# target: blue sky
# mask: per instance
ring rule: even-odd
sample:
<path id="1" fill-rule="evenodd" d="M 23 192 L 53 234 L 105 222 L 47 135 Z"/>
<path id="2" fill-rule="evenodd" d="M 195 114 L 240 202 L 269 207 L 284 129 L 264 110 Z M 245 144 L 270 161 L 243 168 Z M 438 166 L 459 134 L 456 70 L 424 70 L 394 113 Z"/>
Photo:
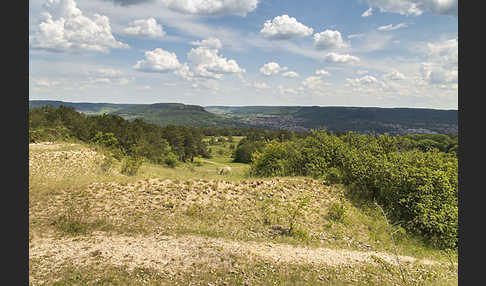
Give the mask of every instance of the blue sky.
<path id="1" fill-rule="evenodd" d="M 29 98 L 84 102 L 138 103 L 173 102 L 203 105 L 305 105 L 340 106 L 415 107 L 445 109 L 457 109 L 458 100 L 457 61 L 457 0 L 349 0 L 343 1 L 235 0 L 29 0 Z"/>

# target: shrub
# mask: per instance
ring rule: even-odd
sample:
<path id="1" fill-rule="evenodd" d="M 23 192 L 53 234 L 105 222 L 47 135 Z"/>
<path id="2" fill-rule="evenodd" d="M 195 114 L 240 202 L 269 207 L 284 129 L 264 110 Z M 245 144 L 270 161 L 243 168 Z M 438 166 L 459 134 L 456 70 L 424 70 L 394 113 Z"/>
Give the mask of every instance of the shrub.
<path id="1" fill-rule="evenodd" d="M 252 164 L 250 168 L 251 174 L 264 177 L 298 175 L 302 174 L 301 161 L 300 153 L 297 148 L 298 147 L 295 142 L 289 141 L 281 143 L 275 140 L 270 142 L 263 148 L 262 152 L 254 152 L 252 158 Z"/>
<path id="2" fill-rule="evenodd" d="M 458 166 L 457 157 L 452 153 L 445 153 L 433 148 L 423 152 L 417 149 L 409 150 L 399 145 L 404 143 L 394 137 L 353 134 L 349 133 L 340 138 L 335 135 L 316 132 L 304 139 L 288 142 L 272 141 L 266 144 L 262 151 L 254 153 L 249 174 L 259 176 L 301 176 L 299 175 L 322 177 L 334 183 L 344 183 L 350 187 L 352 194 L 371 201 L 375 200 L 389 213 L 392 221 L 401 223 L 404 230 L 422 235 L 439 248 L 453 248 L 457 246 L 458 238 L 458 188 Z M 329 214 L 331 219 L 340 221 L 345 212 L 344 206 L 331 205 Z"/>
<path id="3" fill-rule="evenodd" d="M 344 204 L 341 202 L 332 202 L 329 207 L 328 212 L 328 217 L 333 221 L 339 222 L 343 222 L 345 217 L 346 212 L 346 208 Z"/>
<path id="4" fill-rule="evenodd" d="M 194 161 L 193 163 L 197 166 L 201 166 L 203 165 L 203 161 L 201 157 L 196 157 L 195 156 Z"/>
<path id="5" fill-rule="evenodd" d="M 123 162 L 122 167 L 120 172 L 125 175 L 132 176 L 136 175 L 144 160 L 140 157 L 132 156 L 127 156 Z"/>
<path id="6" fill-rule="evenodd" d="M 109 173 L 113 168 L 115 163 L 115 159 L 112 155 L 107 152 L 105 152 L 103 160 L 101 164 L 100 163 L 101 170 L 105 173 Z"/>
<path id="7" fill-rule="evenodd" d="M 176 156 L 173 152 L 169 152 L 166 157 L 164 161 L 167 166 L 173 168 L 175 168 L 177 166 L 178 162 L 177 154 Z"/>

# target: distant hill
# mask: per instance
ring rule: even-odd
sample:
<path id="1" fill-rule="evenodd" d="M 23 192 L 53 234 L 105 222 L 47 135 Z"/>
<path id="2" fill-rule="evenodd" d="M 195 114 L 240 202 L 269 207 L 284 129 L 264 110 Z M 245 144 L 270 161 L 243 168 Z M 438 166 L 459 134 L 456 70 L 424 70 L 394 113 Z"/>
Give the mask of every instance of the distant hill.
<path id="1" fill-rule="evenodd" d="M 418 133 L 438 134 L 458 133 L 458 110 L 445 110 L 410 108 L 343 107 L 297 106 L 202 106 L 177 103 L 131 104 L 95 103 L 78 103 L 58 101 L 32 100 L 28 103 L 31 108 L 46 105 L 51 105 L 57 107 L 61 105 L 70 106 L 81 112 L 89 115 L 108 114 L 115 114 L 129 120 L 139 118 L 145 121 L 163 126 L 171 124 L 176 125 L 221 127 L 256 127 L 270 129 L 280 129 L 300 131 L 323 128 L 333 132 L 344 132 L 351 131 L 363 133 L 413 134 Z"/>
<path id="2" fill-rule="evenodd" d="M 217 106 L 207 106 L 206 110 L 225 117 L 241 121 L 251 125 L 274 129 L 303 130 L 316 129 L 325 127 L 330 131 L 339 132 L 353 131 L 363 133 L 385 133 L 396 134 L 419 133 L 458 133 L 458 110 L 445 110 L 410 108 L 387 108 L 365 107 L 330 107 L 308 106 L 301 107 L 297 106 L 247 106 L 239 107 Z"/>
<path id="3" fill-rule="evenodd" d="M 147 122 L 157 124 L 161 126 L 172 125 L 201 126 L 226 127 L 245 127 L 246 124 L 211 113 L 205 110 L 202 106 L 194 105 L 187 105 L 179 103 L 134 104 L 91 103 L 79 103 L 58 101 L 36 100 L 31 100 L 28 107 L 31 108 L 49 105 L 56 107 L 62 105 L 72 107 L 78 111 L 89 115 L 112 114 L 118 115 L 126 119 L 130 120 L 139 118 Z"/>

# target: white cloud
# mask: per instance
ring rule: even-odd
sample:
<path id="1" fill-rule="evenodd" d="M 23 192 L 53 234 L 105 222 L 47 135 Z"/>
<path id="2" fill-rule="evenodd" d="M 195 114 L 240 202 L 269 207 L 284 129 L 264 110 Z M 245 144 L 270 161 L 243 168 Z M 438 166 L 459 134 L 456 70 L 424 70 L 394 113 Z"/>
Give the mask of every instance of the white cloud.
<path id="1" fill-rule="evenodd" d="M 108 17 L 103 15 L 94 14 L 92 18 L 85 16 L 77 6 L 75 0 L 47 0 L 43 6 L 48 11 L 41 14 L 43 19 L 39 25 L 37 30 L 31 37 L 29 34 L 29 43 L 32 48 L 54 51 L 71 51 L 86 50 L 91 51 L 106 52 L 111 48 L 127 48 L 128 45 L 118 41 L 114 37 L 111 32 L 111 28 Z"/>
<path id="2" fill-rule="evenodd" d="M 361 33 L 357 34 L 351 34 L 347 36 L 348 39 L 357 38 L 362 38 L 362 37 L 366 35 L 362 33 Z"/>
<path id="3" fill-rule="evenodd" d="M 360 60 L 358 57 L 349 55 L 350 54 L 341 54 L 330 52 L 332 53 L 328 53 L 325 57 L 325 60 L 329 62 L 336 63 L 346 63 L 359 62 Z"/>
<path id="4" fill-rule="evenodd" d="M 421 71 L 424 79 L 431 84 L 457 83 L 458 77 L 458 43 L 457 39 L 451 39 L 432 43 L 428 43 L 427 46 L 428 49 L 427 54 L 429 62 L 422 63 Z"/>
<path id="5" fill-rule="evenodd" d="M 222 48 L 222 44 L 220 40 L 216 38 L 210 38 L 200 41 L 194 41 L 190 43 L 193 45 L 210 48 L 215 49 L 220 49 Z"/>
<path id="6" fill-rule="evenodd" d="M 271 87 L 267 84 L 268 83 L 263 82 L 254 82 L 253 85 L 254 88 L 259 89 L 267 89 Z"/>
<path id="7" fill-rule="evenodd" d="M 310 76 L 303 80 L 301 83 L 303 87 L 314 90 L 322 87 L 324 83 L 322 80 L 320 76 Z"/>
<path id="8" fill-rule="evenodd" d="M 46 78 L 38 78 L 40 79 L 35 79 L 33 80 L 36 86 L 41 87 L 52 87 L 56 86 L 60 84 L 60 82 L 55 80 L 50 80 Z"/>
<path id="9" fill-rule="evenodd" d="M 284 85 L 279 85 L 278 88 L 279 93 L 285 95 L 287 94 L 291 94 L 294 95 L 299 93 L 293 88 L 287 87 L 282 86 Z"/>
<path id="10" fill-rule="evenodd" d="M 315 73 L 316 75 L 321 76 L 325 76 L 329 75 L 329 72 L 323 69 L 318 69 L 320 70 L 316 70 Z"/>
<path id="11" fill-rule="evenodd" d="M 111 68 L 99 68 L 95 70 L 88 71 L 88 84 L 94 83 L 95 84 L 99 83 L 103 83 L 110 84 L 108 83 L 116 84 L 125 85 L 133 81 L 135 79 L 132 77 L 126 77 L 123 71 Z"/>
<path id="12" fill-rule="evenodd" d="M 366 10 L 366 11 L 362 13 L 361 17 L 368 17 L 372 15 L 373 13 L 372 14 L 372 9 L 370 6 L 370 8 Z"/>
<path id="13" fill-rule="evenodd" d="M 406 78 L 403 74 L 397 71 L 392 71 L 383 75 L 383 79 L 390 80 L 405 80 Z"/>
<path id="14" fill-rule="evenodd" d="M 409 26 L 405 23 L 400 23 L 396 25 L 391 24 L 383 26 L 378 27 L 377 30 L 384 31 L 390 31 L 402 28 L 408 27 Z"/>
<path id="15" fill-rule="evenodd" d="M 175 53 L 171 53 L 160 48 L 157 48 L 151 51 L 145 51 L 145 58 L 141 60 L 137 61 L 137 62 L 133 67 L 134 69 L 146 72 L 167 72 L 171 71 L 176 70 L 182 66 L 179 62 Z"/>
<path id="16" fill-rule="evenodd" d="M 375 7 L 379 8 L 381 12 L 388 12 L 397 13 L 403 15 L 412 15 L 417 16 L 423 14 L 423 12 L 428 11 L 436 14 L 449 15 L 458 15 L 458 0 L 367 0 L 368 4 Z"/>
<path id="17" fill-rule="evenodd" d="M 283 72 L 282 76 L 287 77 L 296 78 L 294 77 L 299 77 L 299 74 L 293 71 L 289 71 L 284 73 Z"/>
<path id="18" fill-rule="evenodd" d="M 281 67 L 278 63 L 274 62 L 270 62 L 261 67 L 259 71 L 263 74 L 268 76 L 273 75 L 275 75 L 283 71 L 285 71 L 289 68 L 285 67 Z"/>
<path id="19" fill-rule="evenodd" d="M 191 70 L 196 76 L 207 77 L 218 79 L 220 79 L 223 74 L 230 73 L 241 73 L 246 71 L 238 66 L 236 61 L 232 59 L 228 60 L 218 55 L 218 50 L 200 46 L 200 47 L 191 49 L 187 56 Z"/>
<path id="20" fill-rule="evenodd" d="M 375 77 L 370 75 L 366 75 L 360 78 L 346 78 L 346 80 L 350 86 L 358 88 L 378 87 L 385 88 L 386 86 L 385 82 L 380 81 Z"/>
<path id="21" fill-rule="evenodd" d="M 295 17 L 290 17 L 287 15 L 282 15 L 274 18 L 272 21 L 268 20 L 264 23 L 264 27 L 259 31 L 263 36 L 272 39 L 288 39 L 292 38 L 310 36 L 313 32 L 313 28 L 308 27 L 297 21 Z"/>
<path id="22" fill-rule="evenodd" d="M 343 39 L 340 32 L 336 30 L 337 31 L 329 30 L 329 29 L 322 32 L 314 34 L 313 39 L 314 37 L 314 46 L 318 49 L 322 50 L 326 49 L 341 48 L 345 48 L 349 46 L 349 44 L 343 41 Z"/>
<path id="23" fill-rule="evenodd" d="M 368 71 L 366 70 L 358 70 L 357 69 L 356 74 L 361 75 L 368 73 Z"/>
<path id="24" fill-rule="evenodd" d="M 94 72 L 102 76 L 111 77 L 117 77 L 123 75 L 123 72 L 119 70 L 111 68 L 99 68 Z"/>
<path id="25" fill-rule="evenodd" d="M 153 17 L 146 19 L 141 19 L 130 22 L 128 27 L 124 29 L 125 33 L 131 35 L 135 35 L 153 37 L 153 38 L 162 37 L 166 34 L 161 25 L 157 23 L 157 21 Z"/>
<path id="26" fill-rule="evenodd" d="M 183 13 L 190 14 L 209 16 L 231 15 L 246 16 L 250 12 L 256 9 L 258 5 L 259 0 L 181 0 L 158 0 L 163 4 L 172 10 Z"/>

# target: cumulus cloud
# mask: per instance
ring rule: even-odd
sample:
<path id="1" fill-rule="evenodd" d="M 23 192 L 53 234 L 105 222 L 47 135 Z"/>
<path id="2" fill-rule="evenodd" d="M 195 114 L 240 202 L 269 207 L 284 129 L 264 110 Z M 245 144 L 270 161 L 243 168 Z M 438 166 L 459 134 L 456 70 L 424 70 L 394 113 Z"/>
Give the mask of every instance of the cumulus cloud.
<path id="1" fill-rule="evenodd" d="M 336 30 L 337 31 L 329 30 L 329 29 L 322 32 L 314 34 L 313 39 L 314 37 L 314 47 L 321 50 L 327 49 L 340 48 L 345 48 L 349 46 L 349 44 L 345 42 L 344 41 L 340 32 Z"/>
<path id="2" fill-rule="evenodd" d="M 318 69 L 320 70 L 316 70 L 315 73 L 316 75 L 321 76 L 325 76 L 329 75 L 329 72 L 323 69 Z"/>
<path id="3" fill-rule="evenodd" d="M 349 86 L 350 86 L 358 88 L 371 87 L 380 87 L 385 88 L 386 84 L 382 81 L 378 80 L 376 77 L 370 75 L 366 75 L 360 78 L 346 78 L 346 82 L 347 81 Z"/>
<path id="4" fill-rule="evenodd" d="M 320 76 L 310 76 L 303 80 L 301 84 L 302 84 L 303 87 L 310 89 L 318 89 L 322 87 L 324 83 L 321 78 Z"/>
<path id="5" fill-rule="evenodd" d="M 447 15 L 451 15 L 458 16 L 458 0 L 367 0 L 368 4 L 371 6 L 379 8 L 381 12 L 388 12 L 397 13 L 403 15 L 412 15 L 417 16 L 422 14 L 426 11 L 436 14 Z"/>
<path id="6" fill-rule="evenodd" d="M 155 0 L 104 0 L 107 1 L 111 1 L 116 4 L 123 6 L 127 6 L 140 4 L 145 3 L 152 2 Z"/>
<path id="7" fill-rule="evenodd" d="M 285 71 L 289 68 L 285 67 L 281 67 L 278 63 L 274 62 L 270 62 L 261 67 L 259 71 L 263 74 L 267 76 L 275 75 L 283 71 Z"/>
<path id="8" fill-rule="evenodd" d="M 284 73 L 283 72 L 282 76 L 287 77 L 296 78 L 294 77 L 299 77 L 299 74 L 293 71 L 289 71 Z"/>
<path id="9" fill-rule="evenodd" d="M 287 15 L 276 16 L 272 21 L 268 20 L 264 23 L 264 27 L 260 30 L 260 34 L 267 38 L 274 39 L 287 39 L 301 37 L 310 36 L 313 32 L 313 28 L 308 27 L 301 23 L 297 21 L 295 17 L 290 17 Z"/>
<path id="10" fill-rule="evenodd" d="M 154 38 L 162 37 L 166 34 L 161 25 L 157 23 L 156 19 L 152 18 L 136 20 L 129 23 L 129 27 L 125 28 L 124 31 L 127 34 L 131 35 L 146 36 Z"/>
<path id="11" fill-rule="evenodd" d="M 202 82 L 208 81 L 209 79 L 218 80 L 222 78 L 224 74 L 236 74 L 240 76 L 240 80 L 245 83 L 245 79 L 240 75 L 246 71 L 239 66 L 235 60 L 231 59 L 226 59 L 218 54 L 218 50 L 222 45 L 218 38 L 210 38 L 202 41 L 197 41 L 190 43 L 199 47 L 190 49 L 187 55 L 188 62 L 180 65 L 174 73 L 180 77 L 188 81 L 193 81 L 197 84 L 205 86 Z"/>
<path id="12" fill-rule="evenodd" d="M 405 23 L 401 23 L 396 25 L 391 24 L 383 26 L 378 27 L 377 30 L 384 31 L 389 31 L 396 30 L 402 28 L 408 27 L 409 26 Z"/>
<path id="13" fill-rule="evenodd" d="M 427 50 L 428 61 L 423 63 L 421 69 L 422 74 L 425 80 L 431 84 L 436 84 L 457 83 L 458 77 L 458 43 L 457 39 L 446 40 L 427 44 L 428 52 Z"/>
<path id="14" fill-rule="evenodd" d="M 232 15 L 245 16 L 257 8 L 259 0 L 183 0 L 185 1 L 177 0 L 158 0 L 164 5 L 170 9 L 179 12 L 187 14 L 191 14 L 209 16 Z"/>
<path id="15" fill-rule="evenodd" d="M 176 54 L 167 51 L 160 48 L 157 48 L 151 51 L 145 51 L 145 58 L 141 60 L 137 61 L 137 62 L 133 67 L 134 69 L 146 72 L 167 72 L 176 70 L 181 67 L 181 65 L 178 60 Z"/>
<path id="16" fill-rule="evenodd" d="M 197 76 L 205 77 L 209 77 L 217 79 L 221 78 L 223 74 L 230 73 L 240 73 L 245 71 L 244 69 L 240 68 L 237 62 L 232 59 L 228 60 L 218 55 L 218 50 L 200 46 L 200 47 L 191 49 L 191 51 L 186 55 L 189 61 L 189 65 L 193 73 Z"/>
<path id="17" fill-rule="evenodd" d="M 220 40 L 216 38 L 210 38 L 200 41 L 194 41 L 190 43 L 193 45 L 215 49 L 220 49 L 222 48 L 222 44 Z"/>
<path id="18" fill-rule="evenodd" d="M 403 74 L 398 71 L 392 71 L 383 75 L 383 78 L 387 80 L 395 80 L 393 81 L 401 80 L 405 80 L 406 78 Z"/>
<path id="19" fill-rule="evenodd" d="M 332 53 L 328 53 L 325 57 L 325 60 L 332 63 L 346 63 L 359 62 L 360 60 L 358 57 L 349 55 L 350 54 L 341 54 L 330 52 Z"/>
<path id="20" fill-rule="evenodd" d="M 370 6 L 370 8 L 366 10 L 366 11 L 362 13 L 361 17 L 368 17 L 372 15 L 372 9 Z"/>
<path id="21" fill-rule="evenodd" d="M 82 11 L 78 8 L 74 0 L 47 0 L 43 6 L 46 11 L 42 13 L 42 19 L 37 31 L 31 36 L 29 36 L 29 43 L 32 48 L 59 52 L 66 51 L 73 51 L 86 50 L 91 51 L 106 52 L 111 48 L 128 48 L 127 44 L 117 41 L 112 34 L 108 16 L 94 14 L 92 18 L 85 16 Z"/>

